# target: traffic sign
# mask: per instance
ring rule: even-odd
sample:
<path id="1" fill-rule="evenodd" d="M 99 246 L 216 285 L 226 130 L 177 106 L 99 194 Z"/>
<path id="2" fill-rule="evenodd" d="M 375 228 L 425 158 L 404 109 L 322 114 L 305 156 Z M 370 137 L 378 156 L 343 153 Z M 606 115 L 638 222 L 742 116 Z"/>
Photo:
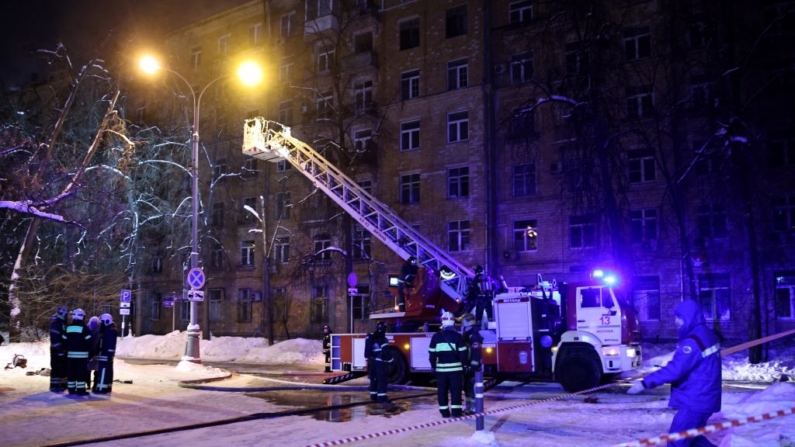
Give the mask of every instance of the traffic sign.
<path id="1" fill-rule="evenodd" d="M 188 292 L 188 301 L 204 302 L 204 291 L 192 290 Z"/>
<path id="2" fill-rule="evenodd" d="M 121 291 L 120 300 L 122 303 L 127 302 L 127 303 L 131 302 L 131 291 L 126 289 L 122 289 Z"/>
<path id="3" fill-rule="evenodd" d="M 131 303 L 129 302 L 121 302 L 120 305 L 121 308 L 129 308 L 131 307 Z"/>
<path id="4" fill-rule="evenodd" d="M 201 268 L 196 267 L 189 270 L 187 282 L 190 287 L 195 290 L 200 289 L 204 286 L 205 282 L 205 276 Z"/>
<path id="5" fill-rule="evenodd" d="M 358 289 L 354 287 L 348 289 L 348 294 L 352 296 L 354 296 L 358 294 Z"/>
<path id="6" fill-rule="evenodd" d="M 163 306 L 166 307 L 173 307 L 174 305 L 174 300 L 172 299 L 164 299 L 163 302 Z"/>
<path id="7" fill-rule="evenodd" d="M 120 314 L 121 315 L 130 315 L 130 309 L 128 308 L 122 308 L 119 310 Z"/>

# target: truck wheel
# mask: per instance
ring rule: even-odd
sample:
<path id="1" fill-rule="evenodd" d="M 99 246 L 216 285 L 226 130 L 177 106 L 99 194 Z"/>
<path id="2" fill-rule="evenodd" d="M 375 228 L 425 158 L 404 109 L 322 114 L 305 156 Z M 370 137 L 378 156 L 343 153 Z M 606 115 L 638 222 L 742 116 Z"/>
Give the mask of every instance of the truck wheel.
<path id="1" fill-rule="evenodd" d="M 389 346 L 382 348 L 389 353 L 384 355 L 387 359 L 390 354 L 393 360 L 393 361 L 387 364 L 387 382 L 391 384 L 403 384 L 407 382 L 408 378 L 408 369 L 406 361 L 399 349 L 393 346 Z"/>
<path id="2" fill-rule="evenodd" d="M 602 374 L 600 366 L 596 360 L 591 355 L 569 355 L 561 360 L 558 366 L 556 373 L 560 383 L 566 392 L 576 392 L 596 387 L 600 383 Z"/>

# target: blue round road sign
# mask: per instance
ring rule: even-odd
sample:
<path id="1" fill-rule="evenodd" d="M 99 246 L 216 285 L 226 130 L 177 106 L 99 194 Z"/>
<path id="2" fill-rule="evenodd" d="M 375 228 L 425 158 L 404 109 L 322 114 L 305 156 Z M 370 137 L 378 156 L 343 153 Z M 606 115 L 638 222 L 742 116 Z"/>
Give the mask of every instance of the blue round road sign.
<path id="1" fill-rule="evenodd" d="M 205 276 L 201 268 L 196 267 L 189 270 L 188 275 L 187 281 L 192 289 L 201 289 L 205 283 Z"/>

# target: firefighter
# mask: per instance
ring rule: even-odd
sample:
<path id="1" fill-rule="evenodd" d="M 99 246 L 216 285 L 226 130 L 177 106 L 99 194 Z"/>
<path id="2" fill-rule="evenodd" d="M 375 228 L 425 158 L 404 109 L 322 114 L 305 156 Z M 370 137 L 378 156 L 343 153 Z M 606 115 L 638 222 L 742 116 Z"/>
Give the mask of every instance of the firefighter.
<path id="1" fill-rule="evenodd" d="M 105 394 L 111 393 L 113 380 L 114 370 L 113 365 L 115 353 L 115 349 L 118 336 L 112 316 L 106 313 L 101 315 L 100 337 L 99 346 L 99 367 L 94 373 L 94 378 L 92 391 L 96 393 Z"/>
<path id="2" fill-rule="evenodd" d="M 627 393 L 634 394 L 660 386 L 665 383 L 671 383 L 671 394 L 668 405 L 673 408 L 677 408 L 669 432 L 674 433 L 705 426 L 710 416 L 721 409 L 721 399 L 722 387 L 720 345 L 718 336 L 708 327 L 700 306 L 695 300 L 685 299 L 675 307 L 675 320 L 678 327 L 679 343 L 672 359 L 664 367 L 633 384 Z M 692 446 L 715 446 L 702 435 L 692 439 L 687 439 L 668 443 L 669 446 L 677 447 Z"/>
<path id="3" fill-rule="evenodd" d="M 63 337 L 64 338 L 66 326 L 66 319 L 69 312 L 66 306 L 58 306 L 56 314 L 52 316 L 50 327 L 50 354 L 51 360 L 50 391 L 55 392 L 61 392 L 67 388 L 67 371 L 66 350 Z"/>
<path id="4" fill-rule="evenodd" d="M 461 322 L 463 334 L 463 340 L 467 347 L 467 358 L 468 362 L 464 364 L 464 377 L 465 413 L 470 414 L 475 414 L 475 373 L 481 369 L 482 365 L 482 348 L 483 338 L 479 332 L 475 317 L 471 314 L 466 314 L 461 317 Z"/>
<path id="5" fill-rule="evenodd" d="M 375 402 L 384 403 L 388 402 L 387 389 L 387 371 L 388 363 L 393 363 L 393 359 L 389 350 L 384 348 L 390 344 L 385 335 L 386 331 L 386 324 L 383 322 L 379 322 L 374 333 L 367 335 L 365 346 L 365 356 L 368 360 L 368 375 L 370 380 L 370 384 L 369 388 L 371 401 Z"/>
<path id="6" fill-rule="evenodd" d="M 419 268 L 417 264 L 417 258 L 411 255 L 406 261 L 401 268 L 401 274 L 399 279 L 398 290 L 399 299 L 398 302 L 398 312 L 405 312 L 406 308 L 405 304 L 406 300 L 407 289 L 411 289 L 418 273 Z"/>
<path id="7" fill-rule="evenodd" d="M 464 366 L 467 361 L 467 348 L 461 335 L 456 331 L 454 326 L 455 318 L 452 313 L 444 311 L 441 317 L 441 330 L 433 335 L 429 347 L 429 358 L 432 369 L 436 374 L 437 382 L 437 393 L 439 410 L 443 418 L 462 416 L 462 395 Z"/>
<path id="8" fill-rule="evenodd" d="M 482 320 L 484 309 L 486 312 L 488 321 L 493 321 L 493 310 L 492 301 L 494 292 L 499 286 L 493 278 L 486 274 L 483 267 L 478 265 L 475 270 L 475 276 L 470 285 L 467 297 L 470 313 L 474 307 L 475 312 L 474 315 L 479 326 Z"/>
<path id="9" fill-rule="evenodd" d="M 323 352 L 325 359 L 325 367 L 324 372 L 329 373 L 331 372 L 330 358 L 331 346 L 331 331 L 329 326 L 325 325 L 323 328 L 324 337 L 323 340 Z"/>
<path id="10" fill-rule="evenodd" d="M 98 368 L 98 358 L 100 338 L 100 333 L 101 327 L 100 318 L 96 316 L 92 316 L 86 325 L 91 333 L 91 348 L 89 351 L 89 357 L 87 368 L 91 371 L 96 371 Z M 93 389 L 92 384 L 92 376 L 90 371 L 87 376 L 86 389 Z"/>
<path id="11" fill-rule="evenodd" d="M 66 332 L 63 337 L 65 341 L 67 353 L 67 389 L 70 394 L 87 395 L 88 366 L 89 352 L 92 348 L 92 337 L 89 328 L 84 324 L 85 312 L 81 309 L 74 309 L 73 314 L 72 323 L 66 327 Z"/>

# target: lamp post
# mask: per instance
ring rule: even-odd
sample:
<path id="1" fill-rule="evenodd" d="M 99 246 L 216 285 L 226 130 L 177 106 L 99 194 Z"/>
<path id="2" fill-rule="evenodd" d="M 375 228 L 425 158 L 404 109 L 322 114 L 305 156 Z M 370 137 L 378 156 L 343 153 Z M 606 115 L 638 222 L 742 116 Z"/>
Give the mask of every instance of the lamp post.
<path id="1" fill-rule="evenodd" d="M 191 138 L 192 154 L 191 168 L 192 192 L 192 229 L 191 233 L 192 243 L 190 262 L 191 269 L 198 268 L 198 203 L 199 199 L 198 180 L 199 138 L 199 126 L 201 99 L 209 86 L 220 80 L 229 76 L 228 74 L 221 75 L 207 83 L 197 96 L 193 86 L 179 73 L 166 67 L 161 66 L 157 60 L 150 56 L 144 56 L 140 62 L 140 68 L 147 73 L 153 73 L 159 70 L 164 70 L 176 76 L 185 83 L 192 95 L 193 117 L 193 126 Z M 192 300 L 190 304 L 190 320 L 187 330 L 187 340 L 185 352 L 183 359 L 195 363 L 201 363 L 200 352 L 200 326 L 198 322 L 198 309 L 197 302 Z M 244 62 L 238 69 L 237 74 L 246 85 L 254 85 L 262 79 L 262 72 L 259 66 L 252 62 Z"/>

